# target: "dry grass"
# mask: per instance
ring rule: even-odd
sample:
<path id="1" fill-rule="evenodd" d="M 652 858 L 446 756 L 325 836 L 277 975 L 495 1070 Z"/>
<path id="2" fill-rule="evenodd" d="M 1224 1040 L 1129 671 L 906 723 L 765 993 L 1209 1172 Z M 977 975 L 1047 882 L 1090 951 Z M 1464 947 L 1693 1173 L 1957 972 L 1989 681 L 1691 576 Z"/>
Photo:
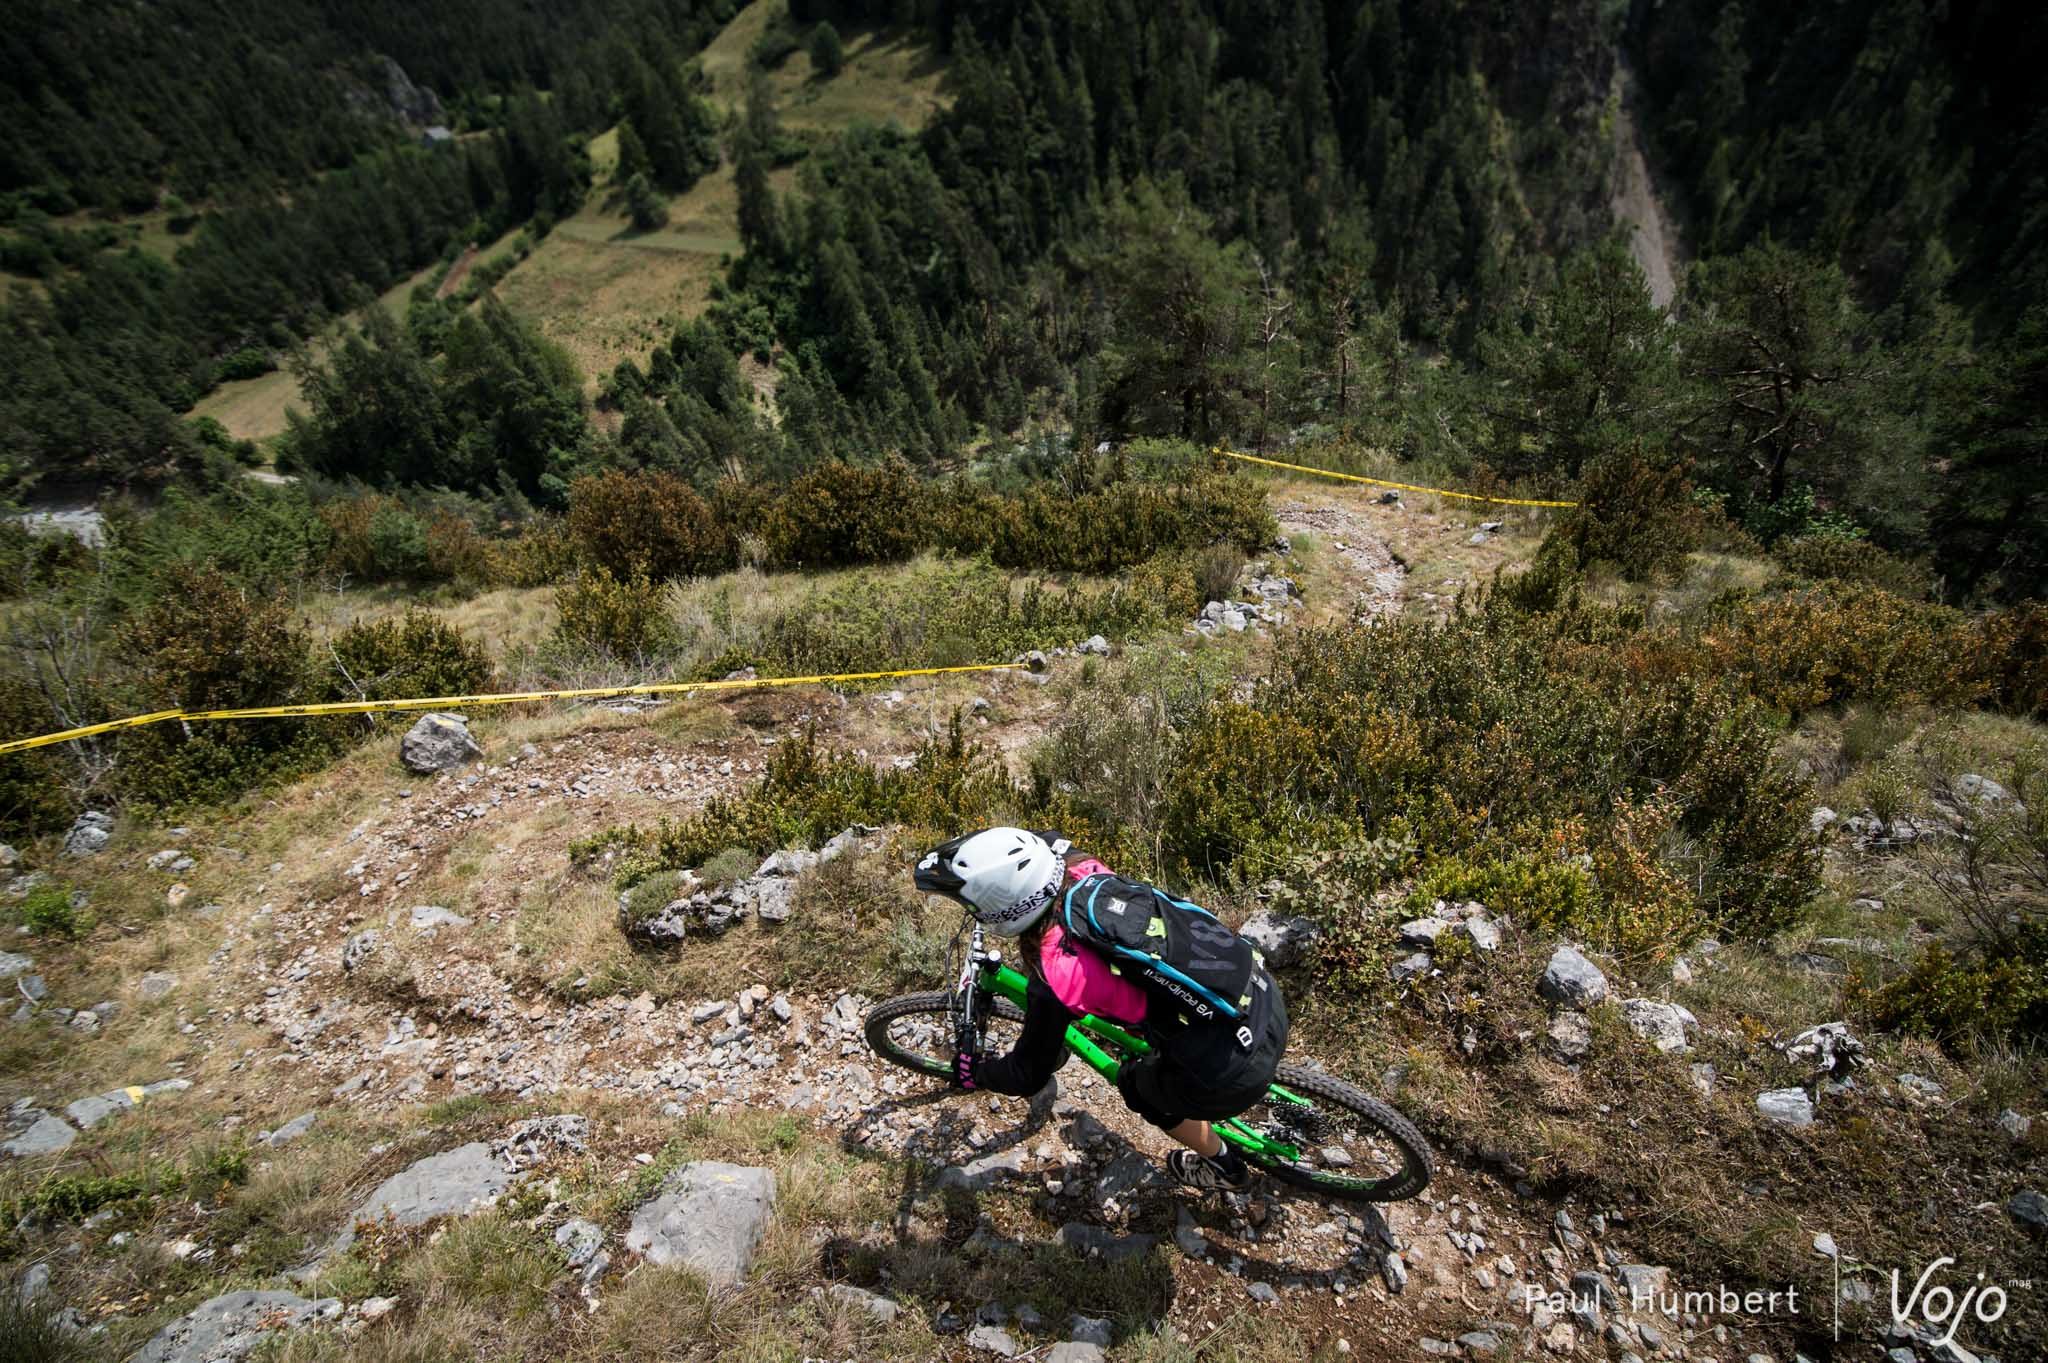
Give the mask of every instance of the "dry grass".
<path id="1" fill-rule="evenodd" d="M 447 600 L 422 596 L 399 586 L 307 592 L 296 605 L 302 623 L 320 639 L 330 638 L 353 624 L 400 616 L 422 607 L 435 613 L 483 645 L 493 662 L 502 667 L 520 651 L 540 644 L 553 633 L 559 618 L 552 588 L 499 588 L 463 598 L 447 592 Z"/>
<path id="2" fill-rule="evenodd" d="M 576 214 L 558 224 L 497 286 L 497 295 L 513 311 L 570 352 L 591 384 L 626 358 L 642 363 L 678 324 L 700 314 L 708 302 L 710 285 L 723 274 L 725 258 L 739 254 L 736 187 L 731 167 L 720 166 L 670 203 L 670 225 L 656 232 L 636 232 L 622 206 L 613 202 L 608 174 L 600 173 L 598 185 Z M 594 159 L 609 165 L 616 162 L 616 135 L 613 131 L 593 143 Z"/>
<path id="3" fill-rule="evenodd" d="M 895 31 L 857 30 L 841 26 L 847 58 L 841 73 L 830 80 L 817 80 L 808 56 L 801 48 L 770 74 L 770 85 L 783 126 L 794 131 L 834 133 L 855 122 L 892 123 L 915 132 L 950 103 L 944 91 L 945 65 L 935 50 Z M 740 12 L 699 56 L 715 100 L 735 108 L 744 99 L 750 50 L 772 18 L 787 12 L 784 0 L 756 0 Z"/>
<path id="4" fill-rule="evenodd" d="M 196 404 L 193 410 L 194 417 L 210 417 L 220 422 L 233 438 L 262 441 L 277 436 L 286 429 L 288 412 L 297 408 L 303 415 L 305 406 L 302 389 L 297 380 L 284 370 L 275 370 L 254 378 L 223 383 Z"/>

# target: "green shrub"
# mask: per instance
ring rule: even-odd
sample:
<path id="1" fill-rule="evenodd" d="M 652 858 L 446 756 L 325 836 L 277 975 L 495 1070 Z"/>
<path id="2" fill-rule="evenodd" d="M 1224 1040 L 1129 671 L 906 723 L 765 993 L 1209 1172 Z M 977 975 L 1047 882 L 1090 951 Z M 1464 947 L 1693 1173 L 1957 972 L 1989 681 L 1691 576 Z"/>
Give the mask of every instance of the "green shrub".
<path id="1" fill-rule="evenodd" d="M 83 543 L 67 533 L 36 534 L 22 521 L 9 518 L 0 521 L 0 599 L 9 599 L 50 587 L 73 577 L 92 563 L 93 555 Z"/>
<path id="2" fill-rule="evenodd" d="M 282 600 L 254 593 L 214 569 L 174 569 L 168 576 L 165 591 L 147 608 L 128 620 L 115 644 L 123 659 L 133 666 L 150 701 L 192 710 L 286 704 L 298 697 L 307 677 L 308 650 L 304 639 L 292 625 L 290 609 Z"/>
<path id="3" fill-rule="evenodd" d="M 1191 553 L 1219 544 L 1249 555 L 1271 544 L 1278 532 L 1259 485 L 1247 478 L 1183 469 L 1169 481 L 1126 480 L 1078 494 L 1039 484 L 1014 497 L 949 489 L 936 494 L 946 511 L 936 530 L 936 546 L 961 554 L 987 553 L 999 566 L 1105 574 L 1120 572 L 1164 554 Z"/>
<path id="4" fill-rule="evenodd" d="M 1265 887 L 1269 892 L 1266 907 L 1275 914 L 1308 917 L 1320 925 L 1312 966 L 1316 978 L 1348 996 L 1371 997 L 1385 992 L 1389 984 L 1387 972 L 1395 954 L 1394 913 L 1377 898 L 1381 890 L 1410 869 L 1414 846 L 1404 833 L 1287 859 Z"/>
<path id="5" fill-rule="evenodd" d="M 1570 923 L 1615 949 L 1656 953 L 1708 922 L 1760 936 L 1790 921 L 1818 886 L 1818 840 L 1806 823 L 1811 791 L 1776 760 L 1773 730 L 1765 713 L 1692 678 L 1696 657 L 1679 642 L 1644 630 L 1638 613 L 1577 605 L 1534 615 L 1485 601 L 1440 623 L 1402 618 L 1365 629 L 1306 630 L 1278 642 L 1274 677 L 1250 703 L 1214 703 L 1188 733 L 1173 764 L 1160 823 L 1165 864 L 1214 874 L 1229 865 L 1251 879 L 1300 846 L 1341 844 L 1405 828 L 1438 878 L 1425 893 L 1517 898 L 1534 917 Z M 1615 892 L 1603 897 L 1577 873 L 1554 869 L 1568 856 L 1586 855 Z"/>
<path id="6" fill-rule="evenodd" d="M 1925 600 L 1932 592 L 1933 582 L 1925 568 L 1890 554 L 1867 540 L 1833 535 L 1806 535 L 1778 541 L 1770 555 L 1788 575 L 1812 581 L 1834 580 L 1875 586 L 1909 600 Z"/>
<path id="7" fill-rule="evenodd" d="M 1704 667 L 1713 674 L 1735 677 L 1766 706 L 1793 714 L 1854 699 L 1892 707 L 1920 704 L 1971 704 L 1994 688 L 1981 647 L 1979 627 L 1960 611 L 1912 602 L 1867 584 L 1831 581 L 1738 601 L 1702 633 Z"/>
<path id="8" fill-rule="evenodd" d="M 1577 492 L 1580 505 L 1564 513 L 1549 537 L 1568 547 L 1577 567 L 1610 564 L 1630 581 L 1657 580 L 1677 576 L 1689 554 L 1700 546 L 1705 533 L 1706 518 L 1692 495 L 1692 488 L 1683 466 L 1655 466 L 1634 453 L 1603 457 L 1589 466 Z"/>
<path id="9" fill-rule="evenodd" d="M 596 651 L 616 660 L 645 661 L 663 653 L 674 644 L 674 630 L 667 608 L 665 587 L 642 574 L 620 581 L 602 567 L 593 567 L 556 590 L 555 600 L 559 614 L 558 636 L 575 647 Z"/>
<path id="10" fill-rule="evenodd" d="M 493 669 L 485 649 L 441 617 L 414 608 L 400 617 L 353 623 L 333 639 L 323 663 L 322 699 L 333 701 L 466 695 L 487 691 L 493 683 Z"/>
<path id="11" fill-rule="evenodd" d="M 1017 579 L 985 562 L 924 560 L 907 572 L 896 569 L 883 578 L 864 573 L 816 587 L 764 625 L 757 650 L 760 663 L 783 673 L 848 672 L 1006 660 L 1029 649 L 1081 641 L 1096 632 L 1118 637 L 1158 621 L 1154 604 L 1129 587 L 1052 586 L 1035 579 Z"/>
<path id="12" fill-rule="evenodd" d="M 1961 959 L 1936 942 L 1923 950 L 1904 974 L 1877 985 L 1859 976 L 1852 979 L 1848 997 L 1853 1010 L 1873 1026 L 1931 1037 L 1953 1046 L 1973 1038 L 2048 1037 L 2048 932 L 2036 928 L 2013 954 L 1993 960 Z"/>
<path id="13" fill-rule="evenodd" d="M 327 558 L 330 570 L 364 583 L 425 580 L 429 567 L 427 527 L 396 498 L 380 494 L 368 494 L 329 502 L 319 508 L 319 514 L 332 536 Z"/>
<path id="14" fill-rule="evenodd" d="M 117 1175 L 74 1174 L 51 1177 L 26 1194 L 5 1206 L 6 1219 L 11 1225 L 26 1217 L 66 1220 L 82 1219 L 103 1207 L 149 1195 L 152 1191 L 178 1186 L 175 1171 L 161 1178 L 154 1172 L 133 1173 Z"/>
<path id="15" fill-rule="evenodd" d="M 697 814 L 679 822 L 664 822 L 655 832 L 618 831 L 572 850 L 585 858 L 604 847 L 634 848 L 621 879 L 634 883 L 660 869 L 707 866 L 717 854 L 740 848 L 754 858 L 778 848 L 814 846 L 852 824 L 906 825 L 912 838 L 936 841 L 964 829 L 993 824 L 1025 804 L 998 755 L 964 739 L 956 722 L 945 736 L 928 742 L 908 769 L 879 769 L 861 755 L 824 751 L 812 728 L 778 744 L 761 781 L 741 795 L 711 798 Z"/>
<path id="16" fill-rule="evenodd" d="M 774 70 L 803 45 L 787 12 L 778 10 L 770 19 L 749 50 L 749 60 L 755 65 L 765 70 Z"/>
<path id="17" fill-rule="evenodd" d="M 837 30 L 829 21 L 820 21 L 811 31 L 806 41 L 806 49 L 817 75 L 826 78 L 836 76 L 844 66 L 845 58 L 844 46 Z"/>
<path id="18" fill-rule="evenodd" d="M 1234 594 L 1246 561 L 1244 554 L 1235 546 L 1226 542 L 1207 546 L 1196 554 L 1193 569 L 1197 594 L 1203 602 L 1230 599 Z"/>
<path id="19" fill-rule="evenodd" d="M 708 885 L 721 886 L 733 884 L 754 874 L 762 858 L 744 847 L 729 847 L 710 857 L 697 871 L 699 878 Z"/>
<path id="20" fill-rule="evenodd" d="M 1986 702 L 2012 714 L 2048 720 L 2048 604 L 2028 602 L 1985 616 L 1979 624 L 1972 652 Z"/>
<path id="21" fill-rule="evenodd" d="M 217 362 L 214 371 L 216 381 L 223 382 L 253 379 L 270 372 L 277 367 L 271 354 L 264 349 L 248 347 L 231 353 Z"/>
<path id="22" fill-rule="evenodd" d="M 1409 894 L 1406 912 L 1412 915 L 1429 912 L 1437 900 L 1456 902 L 1474 900 L 1529 926 L 1581 936 L 1602 946 L 1614 945 L 1600 920 L 1601 901 L 1589 870 L 1576 856 L 1560 856 L 1541 851 L 1519 850 L 1473 860 L 1456 855 L 1432 862 Z"/>
<path id="23" fill-rule="evenodd" d="M 582 559 L 624 582 L 640 576 L 657 583 L 727 569 L 733 564 L 734 548 L 730 533 L 714 519 L 711 510 L 685 480 L 669 473 L 616 471 L 578 479 L 570 487 L 568 533 Z"/>
<path id="24" fill-rule="evenodd" d="M 1135 600 L 1150 603 L 1158 617 L 1165 621 L 1183 621 L 1197 614 L 1208 600 L 1215 599 L 1202 594 L 1194 556 L 1183 553 L 1162 553 L 1134 567 L 1129 574 L 1129 589 Z"/>
<path id="25" fill-rule="evenodd" d="M 767 509 L 760 528 L 771 562 L 784 567 L 815 569 L 850 565 L 896 562 L 912 557 L 920 545 L 923 499 L 917 479 L 900 460 L 875 469 L 834 462 L 824 464 L 792 481 Z"/>
<path id="26" fill-rule="evenodd" d="M 489 544 L 470 521 L 461 516 L 444 512 L 433 517 L 425 527 L 425 576 L 435 580 L 464 584 L 472 589 L 486 585 L 493 580 L 494 563 Z"/>
<path id="27" fill-rule="evenodd" d="M 517 588 L 530 588 L 553 585 L 567 579 L 574 570 L 577 552 L 575 542 L 564 521 L 553 517 L 530 522 L 516 538 L 506 543 L 486 545 L 488 560 L 485 580 Z"/>
<path id="28" fill-rule="evenodd" d="M 295 704 L 306 700 L 311 674 L 306 641 L 293 626 L 286 601 L 252 592 L 214 569 L 180 569 L 168 574 L 166 589 L 117 633 L 114 649 L 130 669 L 140 708 L 226 709 Z M 234 798 L 255 784 L 312 766 L 331 754 L 344 730 L 330 723 L 280 719 L 151 726 L 123 735 L 116 778 L 125 794 L 164 808 Z"/>
<path id="29" fill-rule="evenodd" d="M 273 487 L 238 477 L 209 495 L 199 496 L 176 486 L 166 489 L 156 508 L 145 512 L 133 504 L 115 503 L 108 507 L 108 544 L 100 563 L 116 598 L 125 605 L 143 605 L 177 585 L 179 570 L 210 569 L 252 591 L 275 594 L 299 588 L 330 556 L 333 530 L 301 486 Z"/>
<path id="30" fill-rule="evenodd" d="M 71 891 L 62 885 L 46 882 L 30 888 L 21 910 L 22 925 L 36 935 L 75 938 L 90 930 L 90 917 L 73 906 Z"/>
<path id="31" fill-rule="evenodd" d="M 75 759 L 62 745 L 0 755 L 0 826 L 8 835 L 26 837 L 62 830 L 69 825 L 78 810 L 67 779 Z M 12 737 L 32 736 L 69 726 L 60 722 L 36 680 L 11 669 L 0 673 L 0 731 Z M 99 713 L 84 718 L 99 719 Z"/>

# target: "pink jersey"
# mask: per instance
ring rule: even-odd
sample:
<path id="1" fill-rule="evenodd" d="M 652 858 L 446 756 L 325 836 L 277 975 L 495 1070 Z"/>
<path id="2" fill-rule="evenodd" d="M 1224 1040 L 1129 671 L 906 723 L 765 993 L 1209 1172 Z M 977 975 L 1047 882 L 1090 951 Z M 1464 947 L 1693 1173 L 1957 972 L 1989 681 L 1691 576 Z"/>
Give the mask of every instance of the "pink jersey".
<path id="1" fill-rule="evenodd" d="M 1069 953 L 1063 947 L 1063 930 L 1056 924 L 1047 927 L 1041 942 L 1041 963 L 1045 980 L 1064 1005 L 1076 1013 L 1091 1013 L 1112 1021 L 1132 1025 L 1143 1023 L 1146 1010 L 1146 996 L 1141 986 L 1113 974 L 1107 961 L 1092 951 L 1081 947 Z M 1075 883 L 1092 875 L 1108 873 L 1110 869 L 1095 858 L 1078 858 L 1067 867 L 1067 880 Z"/>

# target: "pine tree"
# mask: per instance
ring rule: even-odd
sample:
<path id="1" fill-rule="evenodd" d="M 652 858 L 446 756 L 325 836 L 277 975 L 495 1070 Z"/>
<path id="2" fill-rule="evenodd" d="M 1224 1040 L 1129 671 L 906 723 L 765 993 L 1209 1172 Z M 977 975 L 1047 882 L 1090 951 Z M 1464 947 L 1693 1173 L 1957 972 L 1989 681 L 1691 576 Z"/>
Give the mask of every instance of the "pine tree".
<path id="1" fill-rule="evenodd" d="M 806 42 L 806 50 L 815 72 L 822 78 L 829 79 L 838 75 L 843 68 L 845 60 L 845 50 L 837 29 L 828 21 L 821 21 L 811 31 Z"/>
<path id="2" fill-rule="evenodd" d="M 626 182 L 623 192 L 630 217 L 635 229 L 641 232 L 657 231 L 669 223 L 669 208 L 666 200 L 652 185 L 645 174 L 635 174 Z"/>
<path id="3" fill-rule="evenodd" d="M 1245 388 L 1251 300 L 1257 289 L 1257 272 L 1243 243 L 1220 247 L 1209 235 L 1210 220 L 1187 202 L 1184 188 L 1140 180 L 1106 217 L 1107 246 L 1094 261 L 1093 275 L 1110 302 L 1111 323 L 1105 417 L 1130 433 L 1175 434 L 1204 442 L 1218 438 L 1238 428 Z"/>
<path id="4" fill-rule="evenodd" d="M 1596 456 L 1643 438 L 1660 438 L 1677 398 L 1675 358 L 1667 316 L 1652 302 L 1644 275 L 1620 240 L 1613 238 L 1566 260 L 1556 286 L 1533 300 L 1529 325 L 1498 328 L 1481 342 L 1482 361 L 1500 379 L 1497 420 L 1504 433 L 1495 446 L 1505 472 L 1554 470 L 1574 479 Z"/>
<path id="5" fill-rule="evenodd" d="M 1909 492 L 1919 470 L 1921 445 L 1895 408 L 1900 356 L 1876 343 L 1870 318 L 1851 298 L 1841 269 L 1768 241 L 1740 253 L 1698 262 L 1687 282 L 1678 348 L 1685 373 L 1696 385 L 1678 435 L 1707 471 L 1746 504 L 1776 509 L 1799 485 L 1809 485 L 1864 523 L 1908 524 L 1921 500 Z"/>
<path id="6" fill-rule="evenodd" d="M 2037 308 L 2023 319 L 2013 338 L 1964 374 L 1961 393 L 1943 426 L 1937 448 L 1951 452 L 1951 465 L 1931 521 L 1939 563 L 1959 587 L 2008 600 L 2048 597 L 2048 309 Z"/>
<path id="7" fill-rule="evenodd" d="M 637 176 L 652 176 L 653 168 L 647 149 L 629 116 L 619 120 L 617 136 L 618 159 L 612 177 L 614 183 L 623 185 Z"/>

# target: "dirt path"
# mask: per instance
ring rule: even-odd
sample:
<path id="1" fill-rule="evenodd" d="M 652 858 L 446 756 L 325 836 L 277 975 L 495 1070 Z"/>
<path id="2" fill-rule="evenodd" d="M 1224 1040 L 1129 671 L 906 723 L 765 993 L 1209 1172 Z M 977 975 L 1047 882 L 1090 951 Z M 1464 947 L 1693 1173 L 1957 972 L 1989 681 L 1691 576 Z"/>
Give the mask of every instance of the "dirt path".
<path id="1" fill-rule="evenodd" d="M 453 295 L 460 287 L 473 266 L 478 255 L 478 248 L 473 244 L 467 246 L 452 266 L 435 294 L 436 299 L 444 299 Z"/>
<path id="2" fill-rule="evenodd" d="M 1384 538 L 1365 512 L 1340 505 L 1311 505 L 1292 501 L 1275 506 L 1275 517 L 1284 535 L 1308 534 L 1328 544 L 1343 566 L 1345 576 L 1355 581 L 1356 594 L 1351 608 L 1354 617 L 1373 618 L 1399 612 L 1405 575 Z"/>

